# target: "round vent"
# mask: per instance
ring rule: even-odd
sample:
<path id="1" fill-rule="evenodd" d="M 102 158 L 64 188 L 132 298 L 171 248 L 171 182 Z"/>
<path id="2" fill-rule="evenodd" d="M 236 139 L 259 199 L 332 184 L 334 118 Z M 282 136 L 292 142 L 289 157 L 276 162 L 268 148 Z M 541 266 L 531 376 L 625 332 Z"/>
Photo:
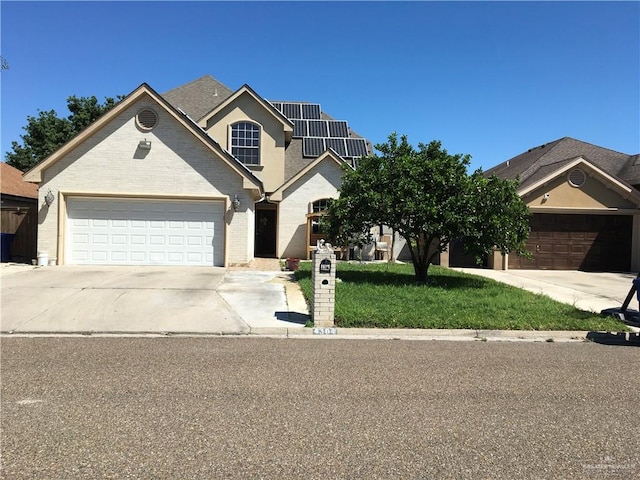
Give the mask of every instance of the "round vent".
<path id="1" fill-rule="evenodd" d="M 586 180 L 586 176 L 584 172 L 582 170 L 578 169 L 573 169 L 569 174 L 569 182 L 572 186 L 576 187 L 580 187 L 584 184 Z"/>
<path id="2" fill-rule="evenodd" d="M 147 130 L 151 130 L 157 125 L 158 121 L 158 117 L 155 111 L 148 109 L 144 109 L 137 113 L 136 119 L 138 126 L 142 129 Z"/>

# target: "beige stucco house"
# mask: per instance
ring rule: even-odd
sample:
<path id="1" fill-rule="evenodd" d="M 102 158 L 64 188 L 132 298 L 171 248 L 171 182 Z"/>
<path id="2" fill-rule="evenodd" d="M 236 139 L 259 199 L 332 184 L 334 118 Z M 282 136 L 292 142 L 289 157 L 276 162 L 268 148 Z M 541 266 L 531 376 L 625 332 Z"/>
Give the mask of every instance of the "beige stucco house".
<path id="1" fill-rule="evenodd" d="M 103 116 L 25 175 L 25 180 L 39 184 L 39 219 L 38 252 L 45 252 L 59 264 L 170 265 L 205 265 L 226 266 L 249 263 L 254 257 L 306 257 L 311 249 L 310 215 L 325 208 L 328 199 L 337 197 L 344 168 L 352 167 L 359 157 L 372 152 L 369 143 L 349 129 L 347 122 L 335 120 L 323 113 L 318 103 L 267 101 L 246 84 L 234 92 L 208 75 L 161 95 L 144 83 Z"/>
<path id="2" fill-rule="evenodd" d="M 503 256 L 499 254 L 489 261 L 492 268 L 569 269 L 599 271 L 640 271 L 640 155 L 631 155 L 617 152 L 568 137 L 564 137 L 549 143 L 535 147 L 488 170 L 487 175 L 494 174 L 501 178 L 520 179 L 519 193 L 531 211 L 530 232 L 527 248 L 533 255 L 532 261 L 515 255 Z"/>

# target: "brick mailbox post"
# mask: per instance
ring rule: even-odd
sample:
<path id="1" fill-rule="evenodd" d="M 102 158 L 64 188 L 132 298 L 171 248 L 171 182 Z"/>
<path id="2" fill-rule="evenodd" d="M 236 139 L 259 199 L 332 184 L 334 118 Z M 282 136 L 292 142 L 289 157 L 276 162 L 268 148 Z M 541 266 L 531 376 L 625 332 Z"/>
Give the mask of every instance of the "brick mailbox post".
<path id="1" fill-rule="evenodd" d="M 313 255 L 312 286 L 312 293 L 313 301 L 311 307 L 311 315 L 314 323 L 314 327 L 334 327 L 335 293 L 336 257 L 331 248 L 321 248 L 316 249 Z"/>

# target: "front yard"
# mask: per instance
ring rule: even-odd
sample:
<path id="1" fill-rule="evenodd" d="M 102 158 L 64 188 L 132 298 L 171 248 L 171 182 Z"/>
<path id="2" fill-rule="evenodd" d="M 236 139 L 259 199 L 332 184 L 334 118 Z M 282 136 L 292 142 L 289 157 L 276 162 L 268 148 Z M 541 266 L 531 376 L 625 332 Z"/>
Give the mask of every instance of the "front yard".
<path id="1" fill-rule="evenodd" d="M 436 266 L 430 266 L 427 286 L 415 286 L 412 264 L 367 264 L 339 262 L 337 266 L 335 324 L 340 327 L 410 328 L 536 330 L 626 331 L 626 326 L 613 318 L 579 310 L 572 306 L 557 302 L 543 295 L 538 295 L 485 278 L 465 274 Z M 311 299 L 311 262 L 302 262 L 296 275 L 307 301 Z"/>

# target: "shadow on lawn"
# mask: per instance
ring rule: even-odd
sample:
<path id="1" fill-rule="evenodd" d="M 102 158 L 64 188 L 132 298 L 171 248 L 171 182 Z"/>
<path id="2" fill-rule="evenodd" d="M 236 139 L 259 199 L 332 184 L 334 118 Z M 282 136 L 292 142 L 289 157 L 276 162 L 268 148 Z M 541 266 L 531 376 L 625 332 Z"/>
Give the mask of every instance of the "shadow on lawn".
<path id="1" fill-rule="evenodd" d="M 337 272 L 337 277 L 344 282 L 359 284 L 364 284 L 394 286 L 416 286 L 415 280 L 415 276 L 411 274 L 390 271 L 374 270 L 369 271 L 355 270 L 341 270 Z M 485 288 L 490 281 L 480 277 L 475 277 L 453 276 L 436 272 L 429 272 L 425 286 L 432 287 L 450 289 L 478 289 Z M 299 279 L 311 278 L 311 272 L 307 271 L 297 271 L 295 276 Z"/>

